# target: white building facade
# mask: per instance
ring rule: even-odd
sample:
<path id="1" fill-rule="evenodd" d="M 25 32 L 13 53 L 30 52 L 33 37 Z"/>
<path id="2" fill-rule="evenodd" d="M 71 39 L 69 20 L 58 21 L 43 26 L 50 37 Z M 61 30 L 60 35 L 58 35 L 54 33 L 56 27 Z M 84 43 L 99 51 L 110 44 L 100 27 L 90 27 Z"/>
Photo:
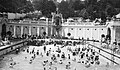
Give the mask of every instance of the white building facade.
<path id="1" fill-rule="evenodd" d="M 81 22 L 77 23 L 79 22 L 73 22 L 75 23 L 71 22 L 73 23 L 67 22 L 63 24 L 62 25 L 62 36 L 68 37 L 68 35 L 66 34 L 71 33 L 71 37 L 74 38 L 81 38 L 88 39 L 89 37 L 90 40 L 95 39 L 96 40 L 100 40 L 101 38 L 101 36 L 102 34 L 107 35 L 107 26 L 105 25 L 99 25 L 95 26 L 93 22 Z"/>
<path id="2" fill-rule="evenodd" d="M 60 33 L 62 37 L 70 37 L 68 36 L 68 33 L 71 33 L 71 37 L 70 35 L 71 38 L 82 38 L 91 40 L 95 39 L 93 40 L 99 40 L 99 41 L 101 40 L 101 36 L 102 34 L 107 35 L 108 33 L 108 28 L 110 28 L 111 40 L 113 42 L 114 42 L 116 38 L 117 41 L 120 41 L 120 21 L 113 20 L 105 23 L 107 24 L 105 25 L 97 25 L 93 22 L 87 22 L 89 21 L 85 22 L 81 21 L 82 22 L 63 22 L 61 26 L 62 26 Z M 31 35 L 35 35 L 39 36 L 40 34 L 42 37 L 43 32 L 46 32 L 46 35 L 49 36 L 53 35 L 54 34 L 55 36 L 56 32 L 54 26 L 55 24 L 52 23 L 52 21 L 47 21 L 49 20 L 44 21 L 40 21 L 24 20 L 26 21 L 14 22 L 12 21 L 11 23 L 10 21 L 6 24 L 5 22 L 6 26 L 6 32 L 9 31 L 11 31 L 13 35 L 13 36 L 17 36 L 20 37 L 24 34 Z M 0 27 L 1 25 L 0 30 L 0 34 L 1 36 L 2 29 L 2 25 L 5 23 L 2 21 L 1 20 Z"/>

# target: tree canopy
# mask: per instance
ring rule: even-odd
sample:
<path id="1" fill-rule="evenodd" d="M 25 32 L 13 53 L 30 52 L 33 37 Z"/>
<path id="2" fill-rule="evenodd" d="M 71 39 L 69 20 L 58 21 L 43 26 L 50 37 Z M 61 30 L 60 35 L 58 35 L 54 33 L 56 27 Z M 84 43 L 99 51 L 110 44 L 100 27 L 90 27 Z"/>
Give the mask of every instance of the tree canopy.
<path id="1" fill-rule="evenodd" d="M 30 1 L 24 0 L 0 0 L 0 12 L 15 12 L 13 13 L 18 12 L 26 12 L 33 11 L 33 6 Z"/>
<path id="2" fill-rule="evenodd" d="M 120 12 L 118 9 L 120 9 L 120 0 L 98 0 L 100 1 L 96 0 L 88 0 L 82 1 L 78 0 L 72 1 L 74 0 L 66 1 L 63 0 L 59 3 L 57 3 L 52 0 L 33 0 L 33 2 L 31 2 L 27 0 L 0 0 L 0 12 L 24 12 L 24 13 L 36 10 L 41 11 L 43 15 L 45 15 L 47 17 L 51 17 L 51 12 L 55 12 L 57 7 L 58 7 L 58 11 L 63 15 L 63 18 L 74 17 L 80 17 L 82 16 L 84 18 L 88 18 L 94 20 L 96 18 L 102 18 L 102 20 L 106 20 L 106 17 L 112 17 Z"/>
<path id="3" fill-rule="evenodd" d="M 51 1 L 45 0 L 35 0 L 33 3 L 36 10 L 40 10 L 42 13 L 44 15 L 48 17 L 52 16 L 51 15 L 51 12 L 55 12 L 56 10 L 56 6 L 54 2 L 50 0 Z"/>
<path id="4" fill-rule="evenodd" d="M 59 11 L 63 16 L 63 18 L 67 18 L 73 16 L 74 16 L 74 10 L 70 7 L 68 2 L 64 1 L 60 2 L 62 3 L 59 3 L 58 9 L 59 7 Z"/>

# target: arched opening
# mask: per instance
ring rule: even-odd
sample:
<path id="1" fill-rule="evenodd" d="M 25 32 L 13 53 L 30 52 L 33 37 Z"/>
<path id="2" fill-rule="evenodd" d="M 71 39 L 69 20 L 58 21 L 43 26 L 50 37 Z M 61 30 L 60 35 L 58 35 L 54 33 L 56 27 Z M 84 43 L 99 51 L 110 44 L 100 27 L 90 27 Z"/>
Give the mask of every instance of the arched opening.
<path id="1" fill-rule="evenodd" d="M 111 40 L 111 29 L 109 27 L 107 30 L 107 37 L 105 37 L 109 40 Z"/>
<path id="2" fill-rule="evenodd" d="M 2 29 L 1 36 L 3 40 L 6 36 L 6 24 L 3 24 L 2 27 Z"/>

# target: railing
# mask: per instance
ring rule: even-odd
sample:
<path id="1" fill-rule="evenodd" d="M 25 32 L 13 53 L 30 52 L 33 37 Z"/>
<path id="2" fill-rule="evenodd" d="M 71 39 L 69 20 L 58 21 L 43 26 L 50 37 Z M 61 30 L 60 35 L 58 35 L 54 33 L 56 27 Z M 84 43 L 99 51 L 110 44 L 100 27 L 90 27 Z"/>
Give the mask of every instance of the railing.
<path id="1" fill-rule="evenodd" d="M 101 51 L 103 54 L 102 54 L 97 51 L 96 52 L 105 58 L 118 65 L 120 64 L 120 56 L 114 54 L 112 50 L 112 52 L 109 52 L 101 48 L 94 45 L 88 43 L 88 45 L 93 47 Z M 110 58 L 114 57 L 113 58 L 113 59 Z M 110 51 L 111 51 L 111 50 L 110 49 Z M 105 56 L 105 54 L 106 54 L 106 55 Z"/>
<path id="2" fill-rule="evenodd" d="M 13 44 L 0 47 L 0 56 L 1 56 L 8 53 L 12 51 L 25 45 L 27 45 L 27 39 L 20 41 Z"/>
<path id="3" fill-rule="evenodd" d="M 109 24 L 100 25 L 102 24 L 94 24 L 93 22 L 89 23 L 85 23 L 87 22 L 83 23 L 79 23 L 81 24 L 77 23 L 63 23 L 62 26 L 107 26 Z"/>
<path id="4" fill-rule="evenodd" d="M 10 21 L 7 23 L 13 23 L 26 24 L 38 24 L 45 25 L 50 24 L 48 25 L 53 24 L 52 21 L 47 21 L 49 22 L 45 21 L 35 21 L 29 20 L 25 20 L 23 21 Z"/>
<path id="5" fill-rule="evenodd" d="M 92 22 L 66 22 L 62 24 L 63 26 L 66 25 L 76 25 L 85 26 L 83 25 L 87 26 L 85 25 L 93 26 L 95 24 Z"/>

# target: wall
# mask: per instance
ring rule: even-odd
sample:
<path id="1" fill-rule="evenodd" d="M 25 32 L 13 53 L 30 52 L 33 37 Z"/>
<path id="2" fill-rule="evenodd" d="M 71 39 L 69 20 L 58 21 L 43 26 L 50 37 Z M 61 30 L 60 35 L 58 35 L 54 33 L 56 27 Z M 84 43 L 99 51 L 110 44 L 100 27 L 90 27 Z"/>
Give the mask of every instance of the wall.
<path id="1" fill-rule="evenodd" d="M 2 28 L 2 24 L 0 22 L 0 38 L 1 40 L 1 36 Z"/>
<path id="2" fill-rule="evenodd" d="M 120 27 L 116 27 L 115 38 L 116 40 L 120 42 Z"/>
<path id="3" fill-rule="evenodd" d="M 19 36 L 19 37 L 22 36 L 22 34 L 28 34 L 28 35 L 40 35 L 43 36 L 43 32 L 46 32 L 50 36 L 53 33 L 51 32 L 52 31 L 51 28 L 53 27 L 49 26 L 49 28 L 47 28 L 46 26 L 43 26 L 41 25 L 42 26 L 34 25 L 34 24 L 33 25 L 28 25 L 26 24 L 26 25 L 22 25 L 22 24 L 9 24 L 7 25 L 7 31 L 11 31 L 13 33 L 13 35 Z M 48 29 L 47 31 L 46 29 Z M 22 28 L 22 27 L 24 27 Z M 15 32 L 14 31 L 15 30 Z M 14 29 L 15 28 L 15 29 Z M 14 34 L 15 33 L 15 34 Z"/>
<path id="4" fill-rule="evenodd" d="M 76 38 L 82 38 L 82 37 L 86 39 L 88 39 L 86 38 L 92 39 L 93 36 L 93 39 L 98 40 L 102 39 L 101 38 L 101 35 L 104 34 L 106 35 L 107 33 L 107 28 L 103 27 L 102 28 L 100 27 L 101 28 L 91 27 L 93 28 L 89 27 L 84 27 L 86 28 L 82 27 L 76 27 L 78 28 L 74 27 L 65 27 L 63 31 L 64 33 L 65 31 L 65 35 L 63 36 L 68 37 L 67 33 L 71 33 L 71 37 Z"/>
<path id="5" fill-rule="evenodd" d="M 27 44 L 27 40 L 22 40 L 24 41 L 20 41 L 14 44 L 4 46 L 0 47 L 0 56 L 4 55 L 10 52 L 15 50 L 16 49 L 21 47 L 25 47 Z"/>

